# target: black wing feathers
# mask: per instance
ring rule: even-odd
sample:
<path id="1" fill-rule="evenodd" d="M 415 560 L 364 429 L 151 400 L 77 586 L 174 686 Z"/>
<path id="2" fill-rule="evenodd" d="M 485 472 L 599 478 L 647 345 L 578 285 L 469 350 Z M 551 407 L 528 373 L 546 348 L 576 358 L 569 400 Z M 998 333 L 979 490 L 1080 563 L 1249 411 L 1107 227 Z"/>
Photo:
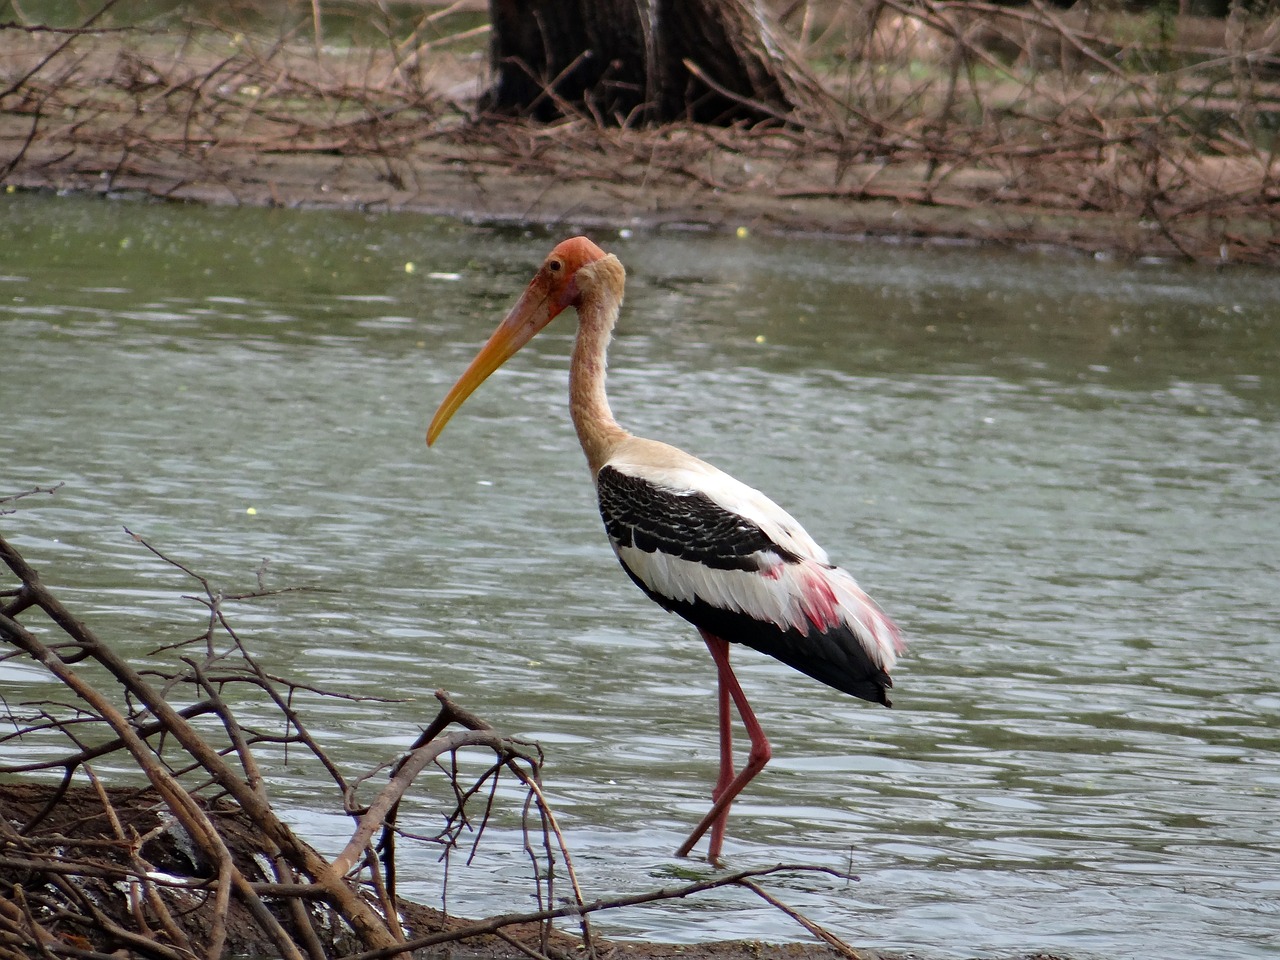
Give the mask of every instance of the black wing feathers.
<path id="1" fill-rule="evenodd" d="M 651 553 L 657 551 L 716 569 L 760 570 L 760 565 L 753 555 L 767 550 L 789 562 L 799 558 L 775 544 L 755 523 L 717 504 L 705 494 L 698 492 L 681 493 L 668 490 L 605 465 L 597 476 L 599 505 L 608 535 L 617 544 Z"/>

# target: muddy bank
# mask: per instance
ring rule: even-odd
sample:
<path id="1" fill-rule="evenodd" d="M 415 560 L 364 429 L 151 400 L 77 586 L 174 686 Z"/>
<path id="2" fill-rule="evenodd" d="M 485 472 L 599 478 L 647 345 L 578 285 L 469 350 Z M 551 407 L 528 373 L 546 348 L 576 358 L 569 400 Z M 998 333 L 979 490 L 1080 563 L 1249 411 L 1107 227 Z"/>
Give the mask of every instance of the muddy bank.
<path id="1" fill-rule="evenodd" d="M 1043 73 L 1003 64 L 965 39 L 958 51 L 986 71 L 966 89 L 946 70 L 940 26 L 896 18 L 899 33 L 887 52 L 884 33 L 868 33 L 859 70 L 832 77 L 828 112 L 785 127 L 720 129 L 688 124 L 649 130 L 604 129 L 585 118 L 544 125 L 479 117 L 475 111 L 489 76 L 481 51 L 432 50 L 430 67 L 408 72 L 402 60 L 379 48 L 321 51 L 271 38 L 193 30 L 183 35 L 112 33 L 80 37 L 0 27 L 0 178 L 8 189 L 68 190 L 211 203 L 396 211 L 604 232 L 620 229 L 702 230 L 977 243 L 1074 250 L 1086 255 L 1188 259 L 1218 263 L 1280 263 L 1280 163 L 1265 145 L 1265 125 L 1280 117 L 1280 84 L 1260 78 L 1235 99 L 1220 97 L 1206 107 L 1261 135 L 1254 143 L 1221 125 L 1201 135 L 1187 117 L 1207 115 L 1197 83 L 1221 84 L 1192 73 L 1158 91 L 1151 77 L 1075 68 Z M 970 97 L 1008 106 L 965 107 Z"/>
<path id="2" fill-rule="evenodd" d="M 601 233 L 630 229 L 733 232 L 740 229 L 775 235 L 825 236 L 835 239 L 974 243 L 1018 249 L 1056 249 L 1103 257 L 1188 259 L 1186 253 L 1151 220 L 1098 210 L 1065 210 L 1028 203 L 988 202 L 998 179 L 976 171 L 929 190 L 925 163 L 859 165 L 845 173 L 846 186 L 831 188 L 833 162 L 806 157 L 803 146 L 780 134 L 710 133 L 696 129 L 671 129 L 652 134 L 612 134 L 626 149 L 608 143 L 593 156 L 582 149 L 582 140 L 598 141 L 605 133 L 571 127 L 541 129 L 509 122 L 497 127 L 469 127 L 411 144 L 394 156 L 357 150 L 263 150 L 247 145 L 222 145 L 204 154 L 153 157 L 107 141 L 73 144 L 54 139 L 28 150 L 25 163 L 4 179 L 12 187 L 221 204 L 418 213 L 454 217 L 468 222 L 528 224 Z M 23 131 L 0 117 L 0 149 L 12 149 Z M 1221 262 L 1224 250 L 1200 249 L 1194 259 Z M 1244 259 L 1265 263 L 1273 252 Z M 1241 227 L 1250 234 L 1260 225 L 1250 221 Z"/>

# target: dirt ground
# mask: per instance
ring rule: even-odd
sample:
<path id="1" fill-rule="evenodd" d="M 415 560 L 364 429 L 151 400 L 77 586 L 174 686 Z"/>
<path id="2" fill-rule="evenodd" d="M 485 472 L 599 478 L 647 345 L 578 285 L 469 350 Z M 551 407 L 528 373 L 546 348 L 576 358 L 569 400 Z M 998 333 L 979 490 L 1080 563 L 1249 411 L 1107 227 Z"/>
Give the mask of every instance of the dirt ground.
<path id="1" fill-rule="evenodd" d="M 1062 213 L 1020 205 L 985 208 L 980 199 L 981 182 L 954 185 L 927 204 L 891 194 L 918 190 L 919 172 L 910 168 L 879 172 L 887 197 L 843 196 L 813 187 L 824 163 L 756 144 L 698 144 L 707 134 L 675 130 L 664 135 L 669 153 L 698 152 L 709 172 L 706 180 L 640 170 L 640 160 L 629 160 L 619 168 L 579 172 L 585 158 L 574 138 L 512 124 L 494 130 L 465 132 L 412 145 L 398 156 L 257 149 L 250 145 L 221 145 L 215 154 L 193 158 L 129 156 L 117 145 L 50 142 L 28 152 L 28 162 L 5 179 L 7 184 L 21 188 L 151 197 L 216 204 L 395 211 L 447 216 L 480 223 L 530 223 L 576 230 L 615 231 L 619 228 L 697 231 L 747 231 L 851 239 L 869 238 L 958 240 L 1006 245 L 1059 247 L 1124 256 L 1177 254 L 1141 224 L 1105 214 Z M 24 131 L 0 124 L 0 153 L 12 149 Z"/>
<path id="2" fill-rule="evenodd" d="M 999 188 L 994 177 L 971 171 L 926 194 L 924 163 L 858 165 L 844 172 L 855 186 L 831 188 L 833 160 L 827 156 L 809 157 L 785 136 L 670 129 L 647 137 L 614 132 L 606 145 L 600 132 L 580 129 L 547 130 L 506 122 L 495 127 L 460 130 L 401 147 L 392 157 L 375 151 L 261 149 L 253 143 L 225 143 L 196 156 L 153 152 L 106 141 L 65 143 L 58 137 L 29 148 L 24 163 L 3 179 L 7 187 L 224 204 L 420 213 L 483 223 L 537 224 L 569 231 L 613 232 L 619 229 L 735 232 L 864 240 L 976 243 L 1015 249 L 1061 249 L 1110 258 L 1187 258 L 1154 224 L 1125 212 L 1057 209 L 1026 202 L 987 203 L 984 196 Z M 0 116 L 0 156 L 16 149 L 28 131 L 10 116 Z M 1217 260 L 1214 249 L 1193 259 Z"/>
<path id="3" fill-rule="evenodd" d="M 1144 118 L 1123 116 L 1082 139 L 1075 129 L 1090 120 L 1091 107 L 1047 105 L 1064 117 L 1055 127 L 1021 129 L 1017 140 L 982 123 L 937 140 L 925 107 L 939 96 L 930 86 L 902 92 L 920 98 L 920 117 L 858 121 L 841 128 L 718 129 L 682 124 L 651 130 L 604 129 L 585 119 L 546 125 L 476 118 L 476 103 L 488 79 L 481 53 L 435 57 L 431 69 L 408 84 L 402 64 L 381 62 L 379 53 L 330 55 L 279 47 L 256 48 L 243 38 L 97 36 L 72 44 L 57 34 L 8 30 L 0 46 L 0 181 L 9 189 L 45 189 L 214 203 L 415 212 L 482 222 L 532 223 L 599 234 L 622 229 L 733 231 L 855 239 L 875 238 L 1067 249 L 1104 257 L 1162 257 L 1210 262 L 1280 263 L 1280 161 L 1254 149 L 1227 153 L 1173 142 L 1144 147 Z M 1023 93 L 994 87 L 983 95 L 1011 98 Z"/>

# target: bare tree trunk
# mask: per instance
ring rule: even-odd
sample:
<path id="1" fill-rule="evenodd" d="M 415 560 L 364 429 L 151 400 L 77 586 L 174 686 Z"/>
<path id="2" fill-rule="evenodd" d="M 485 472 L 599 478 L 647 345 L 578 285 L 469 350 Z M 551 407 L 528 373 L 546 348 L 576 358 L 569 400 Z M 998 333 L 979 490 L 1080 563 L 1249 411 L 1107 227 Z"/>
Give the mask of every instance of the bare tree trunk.
<path id="1" fill-rule="evenodd" d="M 482 105 L 487 112 L 530 117 L 545 122 L 568 115 L 587 114 L 607 125 L 642 125 L 683 120 L 718 125 L 779 121 L 810 105 L 817 88 L 779 30 L 769 23 L 757 0 L 490 0 L 492 30 L 490 55 L 496 81 Z"/>

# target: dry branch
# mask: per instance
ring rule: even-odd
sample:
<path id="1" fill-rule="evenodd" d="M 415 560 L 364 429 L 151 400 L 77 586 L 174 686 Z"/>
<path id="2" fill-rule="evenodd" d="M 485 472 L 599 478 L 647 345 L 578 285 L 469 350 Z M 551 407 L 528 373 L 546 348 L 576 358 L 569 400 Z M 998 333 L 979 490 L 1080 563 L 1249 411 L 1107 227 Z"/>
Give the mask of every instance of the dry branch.
<path id="1" fill-rule="evenodd" d="M 603 910 L 682 898 L 733 884 L 743 885 L 834 946 L 843 942 L 761 889 L 754 879 L 780 872 L 832 872 L 804 866 L 768 867 L 625 897 L 588 899 L 578 879 L 566 840 L 541 788 L 539 747 L 501 736 L 491 725 L 438 690 L 439 712 L 364 810 L 355 810 L 355 792 L 387 765 L 354 777 L 340 770 L 306 728 L 299 698 L 326 693 L 265 672 L 231 622 L 229 604 L 268 600 L 279 592 L 264 587 L 242 592 L 222 591 L 196 571 L 131 533 L 148 554 L 198 582 L 202 592 L 191 597 L 204 607 L 203 632 L 156 649 L 143 672 L 66 607 L 13 545 L 0 536 L 0 560 L 10 573 L 0 586 L 0 659 L 27 658 L 41 665 L 75 702 L 47 699 L 8 713 L 1 743 L 22 738 L 70 745 L 44 760 L 0 764 L 0 960 L 18 960 L 15 944 L 33 945 L 46 957 L 104 958 L 121 948 L 165 960 L 257 953 L 312 960 L 327 956 L 396 957 L 411 949 L 495 935 L 519 954 L 543 958 L 576 949 L 593 958 L 598 950 L 587 918 Z M 448 854 L 469 831 L 478 845 L 491 811 L 498 775 L 513 775 L 524 787 L 524 850 L 532 861 L 537 910 L 469 922 L 441 919 L 394 896 L 396 837 L 412 837 L 397 825 L 398 804 L 427 772 L 445 777 L 454 806 L 435 842 Z M 279 816 L 259 767 L 256 750 L 295 743 L 334 781 L 333 804 L 355 817 L 352 838 L 331 862 L 298 838 Z M 258 703 L 278 710 L 287 733 L 267 733 L 241 721 L 229 704 L 244 701 L 246 689 L 258 692 Z M 473 783 L 460 780 L 456 754 L 463 749 L 491 752 L 495 761 Z M 105 783 L 94 766 L 109 756 L 117 767 L 126 755 L 139 773 L 135 785 Z M 577 943 L 552 927 L 552 921 L 572 918 L 580 926 Z M 4 509 L 25 496 L 50 495 L 57 487 L 0 498 Z M 560 896 L 551 885 L 555 876 L 567 877 L 572 895 Z M 488 790 L 488 801 L 479 817 L 468 811 Z M 178 711 L 168 699 L 195 700 Z M 194 718 L 217 719 L 196 729 Z M 415 917 L 401 930 L 401 915 Z"/>
<path id="2" fill-rule="evenodd" d="M 604 911 L 684 899 L 706 892 L 731 886 L 743 886 L 751 889 L 747 882 L 774 875 L 793 874 L 815 874 L 843 880 L 859 879 L 831 868 L 802 864 L 777 864 L 772 866 L 747 869 L 725 875 L 625 896 L 517 914 L 508 914 L 465 925 L 461 929 L 436 933 L 408 940 L 402 945 L 408 949 L 416 950 L 441 944 L 468 940 L 496 932 L 505 928 Z M 350 956 L 345 960 L 383 960 L 390 955 L 379 949 Z M 788 907 L 785 912 L 794 918 L 800 916 Z M 833 942 L 840 940 L 824 930 Z M 777 905 L 782 902 L 773 897 L 770 902 Z"/>
<path id="3" fill-rule="evenodd" d="M 120 741 L 199 850 L 213 864 L 220 881 L 217 888 L 219 906 L 210 949 L 213 957 L 221 956 L 227 900 L 233 891 L 262 925 L 283 957 L 301 958 L 293 941 L 255 892 L 206 813 L 110 698 L 77 672 L 53 649 L 9 615 L 15 609 L 38 608 L 63 630 L 78 652 L 104 667 L 129 694 L 220 788 L 224 789 L 292 866 L 322 890 L 325 896 L 362 939 L 373 947 L 391 944 L 385 923 L 335 870 L 279 820 L 267 799 L 249 780 L 233 771 L 218 751 L 131 666 L 70 613 L 44 585 L 39 576 L 7 541 L 0 537 L 0 557 L 22 584 L 18 598 L 0 613 L 0 638 L 26 653 L 87 704 Z M 235 723 L 224 703 L 212 705 L 228 725 Z M 253 769 L 242 742 L 240 756 L 247 769 Z"/>
<path id="4" fill-rule="evenodd" d="M 398 764 L 395 775 L 361 817 L 356 832 L 343 850 L 333 861 L 334 868 L 344 874 L 350 871 L 364 854 L 374 835 L 384 824 L 419 774 L 442 754 L 454 752 L 468 746 L 486 746 L 502 758 L 512 753 L 510 743 L 490 732 L 473 730 L 436 737 L 416 748 Z"/>

